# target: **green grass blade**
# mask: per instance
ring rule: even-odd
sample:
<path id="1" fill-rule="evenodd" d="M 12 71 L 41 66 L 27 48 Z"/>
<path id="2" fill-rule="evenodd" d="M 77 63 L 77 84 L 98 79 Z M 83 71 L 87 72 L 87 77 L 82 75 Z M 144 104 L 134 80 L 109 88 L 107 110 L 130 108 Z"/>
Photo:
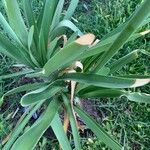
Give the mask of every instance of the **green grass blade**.
<path id="1" fill-rule="evenodd" d="M 59 142 L 62 149 L 65 150 L 72 150 L 70 144 L 66 135 L 64 131 L 64 129 L 59 116 L 57 113 L 51 123 L 51 126 Z"/>
<path id="2" fill-rule="evenodd" d="M 106 64 L 116 53 L 127 41 L 130 37 L 136 30 L 147 17 L 148 17 L 150 13 L 149 9 L 150 11 L 150 2 L 149 0 L 145 0 L 141 7 L 140 8 L 134 15 L 130 20 L 128 23 L 117 38 L 110 47 L 108 51 L 105 52 L 100 60 L 97 64 L 94 70 L 94 72 L 96 72 Z"/>
<path id="3" fill-rule="evenodd" d="M 8 142 L 4 145 L 3 150 L 7 150 L 11 148 L 11 147 L 15 141 L 19 136 L 20 134 L 23 130 L 26 125 L 29 121 L 30 119 L 36 111 L 40 108 L 44 101 L 43 101 L 39 103 L 32 109 L 31 110 L 24 119 L 19 125 L 16 129 L 15 127 L 15 129 L 11 135 L 11 136 Z"/>
<path id="4" fill-rule="evenodd" d="M 62 88 L 62 86 L 55 85 L 55 83 L 53 83 L 44 87 L 42 87 L 34 91 L 32 91 L 24 95 L 21 99 L 21 104 L 22 106 L 26 106 L 37 103 L 38 102 L 44 99 L 46 99 L 50 98 L 60 91 Z"/>
<path id="5" fill-rule="evenodd" d="M 53 99 L 48 106 L 46 110 L 42 116 L 37 120 L 38 121 L 34 123 L 29 130 L 28 130 L 20 137 L 18 139 L 14 144 L 11 149 L 12 150 L 21 150 L 23 148 L 25 150 L 30 150 L 34 149 L 35 146 L 40 139 L 41 137 L 48 128 L 50 125 L 61 104 L 58 99 Z"/>
<path id="6" fill-rule="evenodd" d="M 17 35 L 25 46 L 27 46 L 27 29 L 25 25 L 24 21 L 20 12 L 19 7 L 17 1 L 18 0 L 3 0 L 5 8 L 9 21 L 10 24 L 12 28 Z"/>
<path id="7" fill-rule="evenodd" d="M 65 14 L 64 19 L 65 19 L 69 20 L 72 16 L 73 15 L 78 4 L 79 0 L 71 0 L 70 4 Z"/>
<path id="8" fill-rule="evenodd" d="M 108 76 L 104 76 L 92 74 L 76 73 L 69 73 L 71 74 L 67 74 L 61 77 L 60 78 L 60 79 L 67 80 L 71 80 L 82 83 L 87 83 L 85 84 L 92 85 L 101 87 L 110 88 L 128 88 L 139 87 L 149 83 L 150 82 L 150 78 L 144 79 L 134 79 L 128 78 L 130 79 L 125 78 L 115 77 Z"/>
<path id="9" fill-rule="evenodd" d="M 71 43 L 62 49 L 57 53 L 45 64 L 43 72 L 45 76 L 49 76 L 50 74 L 67 65 L 78 59 L 81 54 L 88 48 L 88 44 L 89 45 L 93 42 L 94 38 L 95 37 L 91 34 L 86 34 L 88 35 L 85 35 L 78 39 L 74 42 Z"/>
<path id="10" fill-rule="evenodd" d="M 108 134 L 104 131 L 103 127 L 102 127 L 94 120 L 87 114 L 84 111 L 77 107 L 75 107 L 75 110 L 78 114 L 84 121 L 86 124 L 93 132 L 96 136 L 110 148 L 113 150 L 121 150 L 122 148 L 123 147 Z"/>

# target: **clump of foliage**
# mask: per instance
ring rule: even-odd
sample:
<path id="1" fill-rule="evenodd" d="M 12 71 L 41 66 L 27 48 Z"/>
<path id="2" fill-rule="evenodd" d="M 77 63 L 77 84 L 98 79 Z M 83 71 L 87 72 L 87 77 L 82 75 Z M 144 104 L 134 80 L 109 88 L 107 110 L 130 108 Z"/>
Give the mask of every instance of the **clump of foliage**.
<path id="1" fill-rule="evenodd" d="M 66 135 L 66 133 L 70 122 L 76 149 L 81 149 L 81 144 L 78 132 L 78 125 L 76 117 L 76 113 L 81 117 L 89 128 L 93 131 L 95 135 L 109 147 L 115 150 L 121 150 L 123 146 L 116 141 L 116 140 L 106 133 L 102 127 L 96 122 L 75 103 L 75 100 L 81 98 L 109 97 L 113 98 L 123 96 L 128 98 L 129 100 L 143 103 L 150 103 L 150 95 L 139 92 L 134 92 L 134 88 L 142 86 L 149 83 L 150 79 L 149 75 L 130 75 L 114 76 L 115 72 L 121 69 L 123 66 L 139 57 L 139 52 L 149 56 L 148 52 L 142 49 L 135 50 L 111 64 L 106 65 L 125 43 L 149 33 L 149 30 L 141 33 L 136 32 L 138 28 L 139 28 L 150 22 L 149 13 L 150 15 L 150 0 L 145 0 L 143 3 L 127 22 L 121 25 L 104 37 L 101 41 L 95 40 L 95 36 L 91 33 L 83 35 L 82 33 L 70 20 L 78 3 L 78 0 L 72 0 L 67 10 L 62 14 L 63 7 L 65 2 L 64 0 L 45 0 L 39 16 L 35 17 L 32 8 L 30 0 L 23 0 L 23 16 L 16 0 L 11 1 L 7 0 L 3 0 L 4 5 L 7 15 L 7 19 L 0 13 L 0 23 L 4 32 L 5 33 L 0 33 L 0 52 L 4 53 L 18 62 L 26 66 L 23 71 L 8 75 L 2 76 L 0 78 L 2 80 L 9 78 L 13 78 L 17 76 L 25 76 L 31 78 L 40 78 L 40 82 L 31 84 L 27 84 L 13 89 L 4 94 L 0 102 L 3 103 L 5 97 L 15 93 L 26 91 L 27 92 L 21 99 L 20 104 L 25 107 L 30 106 L 30 112 L 26 115 L 22 121 L 18 123 L 9 140 L 3 147 L 4 150 L 10 149 L 15 150 L 19 150 L 23 147 L 26 150 L 34 148 L 46 130 L 51 126 L 63 150 L 68 150 L 72 149 Z M 47 107 L 43 113 L 39 118 L 29 129 L 22 133 L 22 131 L 35 111 L 40 108 L 44 103 Z M 62 124 L 59 113 L 64 112 L 64 127 Z M 67 30 L 69 29 L 73 31 L 72 35 L 68 37 Z"/>

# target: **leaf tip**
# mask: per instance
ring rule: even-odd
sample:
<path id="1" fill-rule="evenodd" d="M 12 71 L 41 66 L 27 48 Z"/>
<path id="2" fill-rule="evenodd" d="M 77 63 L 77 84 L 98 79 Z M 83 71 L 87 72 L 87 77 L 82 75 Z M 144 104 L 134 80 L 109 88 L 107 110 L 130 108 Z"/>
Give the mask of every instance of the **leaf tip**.
<path id="1" fill-rule="evenodd" d="M 135 82 L 131 87 L 138 87 L 143 86 L 149 83 L 150 83 L 150 79 L 136 79 Z"/>
<path id="2" fill-rule="evenodd" d="M 93 42 L 95 38 L 95 35 L 90 33 L 88 34 L 86 34 L 77 39 L 75 42 L 81 45 L 91 45 Z"/>

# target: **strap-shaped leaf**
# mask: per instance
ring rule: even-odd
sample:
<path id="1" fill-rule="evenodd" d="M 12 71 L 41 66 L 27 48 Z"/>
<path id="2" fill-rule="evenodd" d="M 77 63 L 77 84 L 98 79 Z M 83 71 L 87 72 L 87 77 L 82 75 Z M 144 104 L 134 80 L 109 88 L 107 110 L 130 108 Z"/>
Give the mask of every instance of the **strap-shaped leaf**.
<path id="1" fill-rule="evenodd" d="M 129 74 L 131 75 L 126 75 L 120 76 L 118 77 L 127 78 L 131 78 L 135 79 L 136 78 L 141 79 L 145 79 L 150 78 L 150 75 L 139 75 Z"/>
<path id="2" fill-rule="evenodd" d="M 39 83 L 27 84 L 20 86 L 16 88 L 14 88 L 11 90 L 7 92 L 2 96 L 1 100 L 3 103 L 4 98 L 7 96 L 18 93 L 22 92 L 26 91 L 25 92 L 38 89 L 39 88 L 44 87 L 48 85 L 48 83 L 44 83 L 46 82 L 42 83 Z"/>
<path id="3" fill-rule="evenodd" d="M 113 98 L 123 96 L 127 97 L 130 101 L 132 101 L 140 103 L 150 103 L 150 95 L 148 94 L 143 93 L 139 92 L 131 92 L 115 89 L 98 89 L 98 87 L 92 88 L 92 87 L 88 87 L 90 88 L 82 89 L 82 90 L 78 92 L 78 97 L 85 98 Z M 91 88 L 91 90 L 89 89 Z"/>
<path id="4" fill-rule="evenodd" d="M 7 14 L 9 21 L 10 24 L 12 28 L 17 35 L 25 46 L 27 46 L 27 29 L 25 25 L 24 21 L 21 15 L 17 1 L 18 0 L 3 0 L 4 4 Z"/>
<path id="5" fill-rule="evenodd" d="M 66 135 L 64 131 L 63 126 L 60 119 L 59 114 L 58 116 L 57 112 L 54 118 L 51 123 L 51 126 L 60 144 L 62 149 L 65 150 L 72 150 L 70 144 Z"/>
<path id="6" fill-rule="evenodd" d="M 102 90 L 97 90 L 82 94 L 84 93 L 82 92 L 81 96 L 79 91 L 79 94 L 78 92 L 79 97 L 86 98 L 112 98 L 119 97 L 125 94 L 125 92 L 121 90 L 113 89 L 100 89 Z"/>
<path id="7" fill-rule="evenodd" d="M 21 102 L 22 106 L 26 106 L 37 103 L 39 101 L 44 100 L 42 99 L 47 99 L 52 97 L 62 89 L 61 83 L 60 85 L 56 85 L 55 82 L 51 84 L 40 88 L 34 91 L 30 92 L 26 94 L 21 98 Z"/>
<path id="8" fill-rule="evenodd" d="M 40 65 L 33 54 L 31 48 L 34 43 L 34 38 L 33 40 L 34 32 L 34 26 L 31 26 L 30 31 L 29 29 L 28 40 L 28 48 L 30 57 L 33 63 L 38 67 L 40 67 Z"/>
<path id="9" fill-rule="evenodd" d="M 65 28 L 67 28 L 73 31 L 78 33 L 79 36 L 83 35 L 83 34 L 80 30 L 74 23 L 69 20 L 64 20 L 60 22 L 54 29 L 51 33 L 50 37 L 52 38 L 50 39 L 54 39 L 54 38 L 63 34 L 66 32 Z"/>
<path id="10" fill-rule="evenodd" d="M 118 26 L 117 28 L 110 32 L 102 38 L 102 41 L 108 39 L 110 37 L 114 36 L 116 34 L 120 33 L 122 30 L 128 23 L 131 18 L 132 17 L 129 17 L 126 22 Z M 139 28 L 143 27 L 144 26 L 150 22 L 150 17 L 148 18 L 142 22 Z M 137 12 L 135 11 L 133 15 L 132 16 Z"/>
<path id="11" fill-rule="evenodd" d="M 79 0 L 71 0 L 69 7 L 67 10 L 66 15 L 65 13 L 64 19 L 70 19 L 74 13 L 75 10 L 78 4 Z"/>
<path id="12" fill-rule="evenodd" d="M 72 107 L 70 102 L 68 98 L 64 95 L 62 95 L 63 100 L 67 111 L 67 113 L 69 117 L 71 127 L 74 139 L 75 147 L 76 149 L 81 150 L 80 138 L 77 126 L 77 121 L 76 123 L 75 117 L 73 113 L 73 111 L 71 107 Z"/>
<path id="13" fill-rule="evenodd" d="M 86 124 L 93 132 L 96 136 L 110 148 L 113 150 L 121 150 L 122 148 L 122 146 L 109 135 L 104 131 L 103 127 L 102 127 L 87 114 L 84 111 L 77 107 L 74 107 L 76 112 L 77 112 L 79 116 L 83 119 Z"/>
<path id="14" fill-rule="evenodd" d="M 12 150 L 21 150 L 23 148 L 25 150 L 30 150 L 34 149 L 34 148 L 39 140 L 40 140 L 41 137 L 48 128 L 50 125 L 61 104 L 59 100 L 57 99 L 53 99 L 48 106 L 46 110 L 43 114 L 39 119 L 38 121 L 33 124 L 29 130 L 28 130 L 20 137 L 18 139 L 14 144 L 11 149 Z"/>
<path id="15" fill-rule="evenodd" d="M 33 13 L 33 11 L 31 5 L 31 1 L 29 0 L 23 0 L 24 11 L 26 16 L 26 17 L 29 27 L 30 29 L 30 27 L 35 25 L 35 19 Z"/>
<path id="16" fill-rule="evenodd" d="M 78 39 L 74 42 L 71 43 L 65 47 L 60 51 L 57 53 L 45 64 L 44 69 L 43 71 L 44 75 L 48 76 L 55 71 L 62 68 L 63 67 L 74 61 L 78 59 L 78 57 L 88 48 L 88 44 L 89 46 L 93 41 L 95 37 L 95 36 L 91 34 L 86 34 L 88 35 L 85 35 Z"/>
<path id="17" fill-rule="evenodd" d="M 142 23 L 149 15 L 150 13 L 150 2 L 149 0 L 145 0 L 141 7 L 140 8 L 134 15 L 130 20 L 128 23 L 117 38 L 112 44 L 109 49 L 109 50 L 104 53 L 100 60 L 95 67 L 94 72 L 96 72 L 106 64 L 116 53 L 127 41 L 130 37 Z"/>
<path id="18" fill-rule="evenodd" d="M 110 74 L 111 74 L 119 70 L 128 63 L 129 63 L 134 60 L 138 58 L 138 51 L 140 50 L 136 50 L 132 52 L 121 58 L 113 63 L 109 66 L 110 68 Z"/>
<path id="19" fill-rule="evenodd" d="M 39 36 L 37 25 L 35 21 L 35 19 L 31 5 L 31 0 L 23 0 L 23 3 L 25 15 L 28 23 L 29 28 L 32 26 L 34 26 L 34 36 L 33 34 L 34 38 L 34 41 L 36 45 L 38 44 Z"/>
<path id="20" fill-rule="evenodd" d="M 57 7 L 55 11 L 55 12 L 52 23 L 51 28 L 51 32 L 59 23 L 60 19 L 63 7 L 64 3 L 64 0 L 59 0 Z"/>
<path id="21" fill-rule="evenodd" d="M 14 43 L 10 43 L 12 42 L 6 38 L 1 32 L 0 34 L 0 52 L 1 52 L 10 57 L 22 63 L 26 64 L 26 65 L 31 67 L 34 68 L 35 66 L 32 62 L 29 55 L 23 48 L 19 47 L 19 49 Z"/>
<path id="22" fill-rule="evenodd" d="M 22 46 L 22 44 L 16 34 L 12 29 L 4 17 L 1 13 L 0 11 L 0 24 L 4 30 L 8 35 L 10 38 L 14 40 L 14 43 L 15 41 L 19 46 L 21 44 Z M 18 44 L 18 43 L 19 43 L 20 44 Z"/>
<path id="23" fill-rule="evenodd" d="M 4 101 L 4 98 L 7 96 L 18 93 L 26 91 L 27 92 L 28 91 L 35 90 L 39 88 L 44 87 L 48 85 L 48 83 L 35 83 L 33 84 L 28 84 L 15 88 L 14 88 L 11 90 L 5 93 L 0 99 L 0 105 L 2 105 Z"/>
<path id="24" fill-rule="evenodd" d="M 48 46 L 47 55 L 47 60 L 49 60 L 54 52 L 54 50 L 57 44 L 59 38 L 57 37 L 52 41 L 51 42 L 49 48 Z"/>
<path id="25" fill-rule="evenodd" d="M 109 66 L 110 68 L 110 73 L 113 73 L 119 70 L 128 63 L 129 63 L 134 60 L 138 58 L 139 57 L 139 53 L 141 53 L 148 56 L 149 58 L 150 54 L 149 52 L 142 49 L 137 49 L 139 50 L 135 50 L 127 55 L 121 58 L 113 63 Z"/>
<path id="26" fill-rule="evenodd" d="M 96 55 L 98 55 L 102 53 L 102 52 L 106 52 L 110 47 L 113 42 L 114 42 L 116 38 L 113 37 L 113 38 L 110 39 L 112 40 L 108 39 L 107 39 L 98 43 L 98 44 L 88 49 L 88 51 L 84 52 L 80 57 L 80 59 L 84 59 L 86 58 L 90 59 L 88 57 L 94 56 L 94 55 L 99 58 L 100 57 Z M 134 40 L 149 33 L 149 29 L 148 31 L 145 31 L 140 33 L 136 33 L 132 35 L 131 36 L 128 40 L 129 41 Z M 94 62 L 96 61 L 95 58 L 95 56 L 91 62 L 94 61 Z"/>
<path id="27" fill-rule="evenodd" d="M 31 110 L 26 116 L 20 124 L 19 122 L 19 126 L 18 124 L 17 128 L 14 129 L 13 133 L 12 133 L 10 138 L 6 144 L 4 145 L 3 150 L 7 150 L 11 148 L 11 147 L 14 143 L 15 141 L 23 130 L 26 125 L 29 121 L 30 119 L 36 111 L 37 110 L 40 108 L 44 101 L 41 102 L 36 105 L 36 106 L 31 109 Z"/>
<path id="28" fill-rule="evenodd" d="M 67 80 L 72 80 L 77 82 L 84 83 L 91 85 L 102 87 L 109 88 L 128 88 L 139 87 L 149 83 L 150 82 L 150 78 L 144 79 L 136 79 L 116 77 L 106 76 L 97 75 L 93 74 L 76 73 L 69 73 L 71 74 L 67 74 L 61 77 L 60 78 L 60 79 Z"/>
<path id="29" fill-rule="evenodd" d="M 22 71 L 10 74 L 6 75 L 0 76 L 0 80 L 8 79 L 9 78 L 13 78 L 18 76 L 22 76 L 28 74 L 33 73 L 33 70 L 25 70 L 27 71 Z"/>
<path id="30" fill-rule="evenodd" d="M 140 93 L 136 92 L 132 93 L 129 92 L 128 94 L 127 92 L 125 96 L 131 101 L 142 103 L 149 103 L 150 105 L 150 95 L 148 94 L 142 93 L 138 92 Z"/>
<path id="31" fill-rule="evenodd" d="M 52 24 L 53 16 L 55 12 L 56 7 L 58 2 L 58 0 L 46 0 L 45 2 L 43 14 L 41 25 L 40 31 L 40 35 L 39 38 L 40 36 L 39 42 L 41 46 L 40 47 L 40 51 L 42 51 L 42 50 L 47 48 L 48 40 L 49 33 L 51 24 Z M 43 43 L 43 38 L 44 40 L 44 46 Z"/>

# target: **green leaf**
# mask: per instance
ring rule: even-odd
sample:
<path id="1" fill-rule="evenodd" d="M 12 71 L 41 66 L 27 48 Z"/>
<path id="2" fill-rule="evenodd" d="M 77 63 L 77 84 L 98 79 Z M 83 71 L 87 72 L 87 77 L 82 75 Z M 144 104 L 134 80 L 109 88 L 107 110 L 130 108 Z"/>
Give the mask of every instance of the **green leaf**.
<path id="1" fill-rule="evenodd" d="M 64 18 L 65 19 L 70 19 L 74 13 L 75 10 L 78 4 L 79 0 L 71 0 L 69 7 L 66 12 Z"/>
<path id="2" fill-rule="evenodd" d="M 14 40 L 14 43 L 15 41 L 19 46 L 21 44 L 22 46 L 22 44 L 16 34 L 12 29 L 4 17 L 1 13 L 0 11 L 0 24 L 4 30 L 8 35 L 10 38 Z M 19 43 L 20 44 L 18 44 L 18 43 Z"/>
<path id="3" fill-rule="evenodd" d="M 24 21 L 21 15 L 17 1 L 18 0 L 9 1 L 11 0 L 3 0 L 6 12 L 7 12 L 7 17 L 8 15 L 9 22 L 12 28 L 17 35 L 25 46 L 27 46 L 27 29 L 25 25 Z"/>
<path id="4" fill-rule="evenodd" d="M 109 49 L 109 50 L 104 53 L 100 60 L 95 67 L 94 72 L 96 72 L 106 64 L 116 53 L 127 41 L 130 37 L 142 23 L 149 15 L 150 11 L 149 13 L 150 7 L 150 2 L 149 0 L 145 0 L 141 7 L 140 8 L 133 16 L 125 27 L 119 35 L 112 44 Z"/>
<path id="5" fill-rule="evenodd" d="M 117 77 L 127 78 L 131 78 L 136 79 L 134 78 L 142 79 L 146 79 L 150 78 L 150 75 L 139 75 L 129 74 L 131 75 L 126 75 L 120 76 L 120 75 Z"/>
<path id="6" fill-rule="evenodd" d="M 10 43 L 12 42 L 6 38 L 1 32 L 0 35 L 0 52 L 1 52 L 6 55 L 22 63 L 26 64 L 26 65 L 31 67 L 33 68 L 36 66 L 31 62 L 29 54 L 22 48 L 20 47 L 18 48 L 14 43 Z"/>
<path id="7" fill-rule="evenodd" d="M 100 89 L 102 90 L 97 90 L 86 93 L 80 95 L 80 92 L 78 93 L 79 97 L 84 98 L 114 98 L 119 97 L 125 94 L 125 92 L 121 90 L 111 89 Z"/>
<path id="8" fill-rule="evenodd" d="M 60 77 L 60 79 L 67 80 L 72 80 L 77 82 L 84 83 L 91 85 L 102 87 L 109 88 L 128 88 L 139 87 L 149 83 L 150 82 L 150 78 L 144 79 L 136 79 L 116 77 L 106 76 L 97 75 L 93 74 L 76 73 L 72 73 L 68 74 L 63 75 L 65 76 Z"/>
<path id="9" fill-rule="evenodd" d="M 54 118 L 51 123 L 51 126 L 59 142 L 62 149 L 65 150 L 72 150 L 70 144 L 66 135 L 64 131 L 63 126 L 60 119 L 59 114 L 58 116 L 57 112 Z"/>
<path id="10" fill-rule="evenodd" d="M 111 45 L 115 40 L 117 37 L 115 34 L 113 37 L 109 37 L 109 38 L 104 40 L 104 41 L 99 42 L 97 45 L 93 46 L 90 48 L 80 56 L 80 59 L 82 59 L 88 58 L 89 61 L 89 57 L 94 56 L 94 55 L 99 58 L 100 57 L 96 55 L 102 54 L 102 52 L 104 52 L 108 51 Z M 132 35 L 131 36 L 128 40 L 129 41 L 135 40 L 136 39 L 149 33 L 149 30 L 139 33 L 136 33 Z M 96 62 L 95 61 L 95 56 L 92 61 Z"/>
<path id="11" fill-rule="evenodd" d="M 23 3 L 25 15 L 29 26 L 30 29 L 30 27 L 35 25 L 35 19 L 33 13 L 33 11 L 31 5 L 31 1 L 29 0 L 23 0 Z"/>
<path id="12" fill-rule="evenodd" d="M 21 150 L 22 148 L 22 146 L 24 150 L 30 150 L 34 149 L 34 148 L 40 139 L 41 137 L 48 128 L 50 125 L 61 104 L 58 99 L 53 99 L 48 106 L 46 110 L 36 122 L 32 125 L 30 129 L 26 131 L 23 135 L 19 137 L 12 147 L 11 150 Z"/>
<path id="13" fill-rule="evenodd" d="M 121 150 L 122 148 L 122 146 L 109 135 L 104 131 L 103 127 L 102 127 L 87 114 L 84 111 L 77 107 L 74 107 L 76 112 L 77 112 L 79 116 L 83 119 L 86 124 L 93 132 L 96 136 L 110 148 L 113 150 Z"/>
<path id="14" fill-rule="evenodd" d="M 32 44 L 34 31 L 34 26 L 32 25 L 29 31 L 28 38 L 28 49 L 30 50 Z"/>
<path id="15" fill-rule="evenodd" d="M 51 33 L 51 37 L 50 35 L 51 39 L 55 39 L 54 38 L 59 36 L 65 33 L 66 32 L 65 28 L 68 28 L 73 31 L 78 33 L 79 36 L 83 35 L 83 34 L 75 24 L 69 20 L 64 20 L 60 22 L 54 29 Z"/>
<path id="16" fill-rule="evenodd" d="M 26 84 L 21 86 L 20 86 L 16 88 L 14 88 L 11 90 L 10 90 L 3 95 L 3 97 L 18 93 L 26 91 L 27 92 L 28 91 L 35 90 L 39 88 L 44 87 L 48 85 L 48 81 L 47 83 L 45 82 L 41 83 Z"/>
<path id="17" fill-rule="evenodd" d="M 29 31 L 28 40 L 28 46 L 30 57 L 33 63 L 38 67 L 40 67 L 40 65 L 37 61 L 32 53 L 31 48 L 32 45 L 34 41 L 33 40 L 34 30 L 34 26 L 31 26 L 31 27 Z"/>
<path id="18" fill-rule="evenodd" d="M 24 128 L 31 118 L 36 111 L 40 108 L 44 101 L 43 101 L 39 103 L 31 109 L 32 110 L 28 113 L 29 114 L 25 113 L 26 116 L 25 117 L 14 130 L 9 139 L 7 143 L 4 145 L 3 150 L 7 150 L 11 148 L 11 147 L 15 141 L 19 136 L 21 132 L 22 132 Z"/>
<path id="19" fill-rule="evenodd" d="M 90 48 L 86 51 L 80 56 L 80 59 L 84 59 L 95 55 L 100 54 L 103 52 L 108 50 L 111 44 L 112 43 L 102 44 L 101 43 L 97 44 L 97 45 Z"/>
<path id="20" fill-rule="evenodd" d="M 112 74 L 117 71 L 121 69 L 123 67 L 128 63 L 129 63 L 134 60 L 138 58 L 139 54 L 138 56 L 138 51 L 140 50 L 136 50 L 134 51 L 119 59 L 113 63 L 109 66 L 110 68 L 110 74 Z"/>
<path id="21" fill-rule="evenodd" d="M 36 44 L 34 45 L 37 45 L 38 44 L 39 36 L 37 25 L 35 21 L 34 15 L 33 12 L 31 5 L 31 0 L 23 0 L 23 3 L 25 15 L 30 29 L 31 26 L 34 26 L 35 31 L 34 34 L 34 40 Z"/>
<path id="22" fill-rule="evenodd" d="M 80 150 L 81 150 L 80 138 L 77 126 L 77 121 L 76 123 L 75 115 L 73 111 L 73 109 L 69 100 L 65 95 L 62 95 L 63 100 L 67 111 L 68 116 L 70 121 L 71 127 L 73 134 L 75 145 L 75 149 Z"/>
<path id="23" fill-rule="evenodd" d="M 52 23 L 53 18 L 56 8 L 58 1 L 59 0 L 46 0 L 45 2 L 43 14 L 41 25 L 40 32 L 40 36 L 38 37 L 40 37 L 39 41 L 40 45 L 39 48 L 40 46 L 41 55 L 43 50 L 44 50 L 43 54 L 44 52 L 43 56 L 44 58 L 44 53 L 46 57 L 45 50 L 46 48 L 47 50 L 48 38 L 50 30 L 50 27 Z"/>
<path id="24" fill-rule="evenodd" d="M 150 105 L 150 95 L 148 94 L 138 92 L 140 93 L 137 92 L 133 93 L 131 93 L 130 92 L 125 95 L 130 101 L 132 101 L 142 103 L 149 103 Z"/>
<path id="25" fill-rule="evenodd" d="M 21 104 L 22 106 L 26 106 L 37 103 L 39 101 L 50 98 L 60 91 L 62 89 L 62 85 L 60 84 L 61 85 L 56 85 L 55 82 L 51 84 L 40 88 L 34 91 L 32 91 L 24 95 L 21 99 Z"/>
<path id="26" fill-rule="evenodd" d="M 78 57 L 88 48 L 88 44 L 89 45 L 93 42 L 94 38 L 95 37 L 91 34 L 86 34 L 88 35 L 85 35 L 78 39 L 74 42 L 71 43 L 62 49 L 57 53 L 45 64 L 44 68 L 43 73 L 45 76 L 49 76 L 50 74 L 67 65 L 78 59 Z"/>
<path id="27" fill-rule="evenodd" d="M 55 11 L 55 12 L 52 23 L 51 28 L 51 32 L 59 23 L 60 19 L 63 7 L 64 3 L 64 0 L 59 0 L 57 7 Z"/>
<path id="28" fill-rule="evenodd" d="M 28 74 L 33 73 L 33 70 L 24 70 L 26 71 L 22 71 L 10 74 L 6 75 L 0 76 L 0 80 L 8 79 L 9 78 L 13 78 L 18 76 L 22 76 Z"/>
<path id="29" fill-rule="evenodd" d="M 52 41 L 51 41 L 47 51 L 47 59 L 48 61 L 51 57 L 53 53 L 58 41 L 58 37 L 57 37 Z"/>

